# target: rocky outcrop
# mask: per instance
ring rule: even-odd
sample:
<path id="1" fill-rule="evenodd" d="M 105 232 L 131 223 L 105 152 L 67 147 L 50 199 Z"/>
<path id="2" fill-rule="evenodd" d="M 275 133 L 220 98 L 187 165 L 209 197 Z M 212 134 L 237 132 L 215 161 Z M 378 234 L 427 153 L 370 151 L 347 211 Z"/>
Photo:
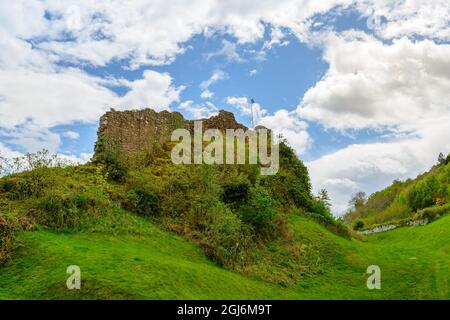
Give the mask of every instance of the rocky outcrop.
<path id="1" fill-rule="evenodd" d="M 98 132 L 98 138 L 95 149 L 93 161 L 101 161 L 108 152 L 113 152 L 123 160 L 126 160 L 141 155 L 152 153 L 156 146 L 161 146 L 170 140 L 173 130 L 180 128 L 185 128 L 193 132 L 194 124 L 194 120 L 185 120 L 181 113 L 164 111 L 157 112 L 150 108 L 141 110 L 119 111 L 112 109 L 101 117 Z M 202 119 L 203 130 L 215 128 L 222 130 L 229 129 L 248 129 L 244 126 L 236 121 L 233 113 L 221 110 L 218 114 L 207 119 Z"/>

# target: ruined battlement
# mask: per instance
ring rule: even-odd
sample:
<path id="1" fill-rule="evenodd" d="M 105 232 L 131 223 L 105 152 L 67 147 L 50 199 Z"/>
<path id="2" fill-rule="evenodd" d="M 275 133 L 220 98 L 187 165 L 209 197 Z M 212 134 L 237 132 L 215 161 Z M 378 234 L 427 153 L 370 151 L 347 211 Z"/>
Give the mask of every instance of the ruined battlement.
<path id="1" fill-rule="evenodd" d="M 117 111 L 112 109 L 103 115 L 100 119 L 98 134 L 98 138 L 95 149 L 94 161 L 101 160 L 107 151 L 113 151 L 123 159 L 128 159 L 136 155 L 143 155 L 151 153 L 154 149 L 156 145 L 161 146 L 170 141 L 172 132 L 176 129 L 183 128 L 193 131 L 195 120 L 186 120 L 181 113 L 165 111 L 157 112 L 152 109 L 149 108 L 140 110 Z M 222 110 L 220 110 L 218 114 L 207 119 L 198 119 L 203 121 L 203 129 L 218 129 L 222 130 L 231 129 L 239 129 L 248 130 L 245 126 L 236 121 L 233 113 Z"/>

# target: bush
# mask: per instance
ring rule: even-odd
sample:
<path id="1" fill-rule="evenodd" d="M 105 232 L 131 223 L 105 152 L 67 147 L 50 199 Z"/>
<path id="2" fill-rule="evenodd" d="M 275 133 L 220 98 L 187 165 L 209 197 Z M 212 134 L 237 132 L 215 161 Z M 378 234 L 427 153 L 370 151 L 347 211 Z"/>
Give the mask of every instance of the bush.
<path id="1" fill-rule="evenodd" d="M 321 216 L 326 222 L 330 223 L 334 223 L 335 219 L 326 203 L 317 198 L 313 198 L 311 202 L 312 203 L 311 207 L 312 212 L 316 214 Z"/>
<path id="2" fill-rule="evenodd" d="M 49 227 L 56 229 L 77 228 L 86 226 L 88 222 L 96 218 L 99 211 L 103 213 L 109 209 L 109 205 L 108 201 L 103 194 L 98 193 L 96 189 L 91 192 L 78 191 L 74 190 L 73 192 L 61 194 L 54 191 L 50 191 L 38 200 L 36 209 L 30 212 L 37 220 L 37 222 Z"/>
<path id="3" fill-rule="evenodd" d="M 126 208 L 131 211 L 143 216 L 149 217 L 159 215 L 160 211 L 160 204 L 159 197 L 155 194 L 142 188 L 139 188 L 132 190 L 127 193 L 127 197 Z"/>
<path id="4" fill-rule="evenodd" d="M 226 206 L 218 204 L 218 205 L 210 211 L 211 221 L 208 226 L 207 232 L 209 243 L 209 245 L 204 246 L 207 255 L 213 258 L 218 263 L 221 265 L 231 267 L 243 258 L 242 254 L 250 242 L 249 231 L 239 218 L 239 217 L 232 213 Z"/>
<path id="5" fill-rule="evenodd" d="M 264 228 L 269 226 L 270 223 L 277 214 L 275 207 L 275 202 L 268 191 L 264 187 L 257 185 L 251 188 L 248 203 L 240 209 L 244 221 L 256 227 L 258 231 L 263 231 Z"/>
<path id="6" fill-rule="evenodd" d="M 0 265 L 4 263 L 9 258 L 9 254 L 12 246 L 13 237 L 13 233 L 14 227 L 11 221 L 11 220 L 6 217 L 2 216 L 0 216 Z"/>
<path id="7" fill-rule="evenodd" d="M 423 219 L 428 219 L 429 221 L 433 220 L 450 212 L 450 204 L 449 204 L 437 207 L 432 207 L 424 209 L 419 212 L 419 217 Z"/>
<path id="8" fill-rule="evenodd" d="M 81 213 L 79 209 L 75 204 L 75 200 L 69 196 L 64 196 L 57 194 L 52 193 L 43 197 L 39 202 L 39 207 L 42 211 L 40 216 L 38 220 L 45 225 L 54 228 L 58 229 L 69 228 L 79 226 L 82 224 L 81 221 L 82 220 Z"/>
<path id="9" fill-rule="evenodd" d="M 7 197 L 11 200 L 25 200 L 32 197 L 38 197 L 42 195 L 44 190 L 52 183 L 48 177 L 48 170 L 42 168 L 40 169 L 36 169 L 32 171 L 3 178 L 0 182 L 0 192 L 5 193 Z"/>
<path id="10" fill-rule="evenodd" d="M 113 180 L 119 182 L 123 181 L 124 179 L 127 175 L 127 169 L 125 165 L 119 158 L 116 152 L 109 151 L 106 153 L 105 162 L 106 168 L 108 173 L 108 177 L 109 177 Z"/>
<path id="11" fill-rule="evenodd" d="M 250 184 L 248 180 L 244 177 L 240 177 L 231 181 L 227 181 L 222 187 L 223 190 L 221 199 L 226 203 L 238 206 L 242 204 L 247 202 L 249 197 Z"/>
<path id="12" fill-rule="evenodd" d="M 363 228 L 364 230 L 365 223 L 364 225 L 364 221 L 358 219 L 353 222 L 353 230 L 358 231 L 362 230 Z"/>

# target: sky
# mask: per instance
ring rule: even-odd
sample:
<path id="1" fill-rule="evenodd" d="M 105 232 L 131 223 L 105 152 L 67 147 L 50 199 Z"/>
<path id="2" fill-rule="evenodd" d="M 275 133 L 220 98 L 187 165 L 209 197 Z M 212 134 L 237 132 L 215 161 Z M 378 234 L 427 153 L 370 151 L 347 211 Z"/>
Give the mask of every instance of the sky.
<path id="1" fill-rule="evenodd" d="M 76 161 L 85 162 L 92 156 L 100 116 L 112 107 L 118 110 L 150 108 L 157 110 L 179 111 L 188 119 L 208 117 L 223 109 L 234 112 L 240 122 L 251 126 L 250 99 L 254 99 L 259 123 L 281 133 L 308 167 L 314 191 L 326 188 L 331 196 L 333 213 L 339 215 L 345 212 L 350 197 L 359 190 L 370 194 L 387 186 L 394 180 L 410 178 L 429 169 L 437 160 L 438 153 L 450 153 L 450 6 L 447 0 L 426 1 L 422 0 L 250 0 L 246 1 L 192 0 L 79 1 L 41 0 L 0 0 L 0 156 L 11 157 L 44 149 Z"/>

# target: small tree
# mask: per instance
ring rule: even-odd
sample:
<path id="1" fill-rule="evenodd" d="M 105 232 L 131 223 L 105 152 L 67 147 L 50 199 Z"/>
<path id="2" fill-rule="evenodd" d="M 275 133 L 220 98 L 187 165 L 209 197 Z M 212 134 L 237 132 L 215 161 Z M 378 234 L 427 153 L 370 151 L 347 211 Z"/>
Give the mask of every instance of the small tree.
<path id="1" fill-rule="evenodd" d="M 351 199 L 349 202 L 349 205 L 351 208 L 356 210 L 364 205 L 367 201 L 367 197 L 365 192 L 357 192 Z"/>
<path id="2" fill-rule="evenodd" d="M 328 208 L 331 208 L 331 201 L 327 190 L 325 189 L 321 189 L 318 194 L 318 200 L 325 204 Z"/>
<path id="3" fill-rule="evenodd" d="M 439 153 L 438 160 L 438 164 L 441 165 L 445 165 L 446 159 L 443 153 L 441 153 L 443 152 Z"/>
<path id="4" fill-rule="evenodd" d="M 355 220 L 353 224 L 353 230 L 358 231 L 363 229 L 364 227 L 364 223 L 363 221 L 358 219 L 359 220 Z"/>
<path id="5" fill-rule="evenodd" d="M 438 165 L 443 165 L 443 166 L 448 164 L 449 162 L 450 164 L 450 154 L 449 154 L 446 156 L 441 152 L 438 157 Z"/>

